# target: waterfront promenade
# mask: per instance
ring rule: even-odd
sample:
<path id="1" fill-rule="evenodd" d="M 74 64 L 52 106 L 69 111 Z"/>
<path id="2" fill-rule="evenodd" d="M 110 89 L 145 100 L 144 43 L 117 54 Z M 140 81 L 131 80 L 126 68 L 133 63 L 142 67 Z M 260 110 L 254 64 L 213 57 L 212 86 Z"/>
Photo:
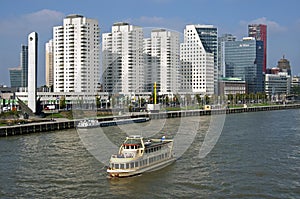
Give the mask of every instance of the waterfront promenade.
<path id="1" fill-rule="evenodd" d="M 124 119 L 142 117 L 146 117 L 152 119 L 174 118 L 179 117 L 202 116 L 214 115 L 221 114 L 229 114 L 249 112 L 268 111 L 290 109 L 300 109 L 300 104 L 289 104 L 287 105 L 265 106 L 250 107 L 242 108 L 215 109 L 209 110 L 191 110 L 171 111 L 155 113 L 150 113 L 142 112 L 140 113 L 132 112 L 131 115 L 117 116 L 113 116 L 98 118 L 97 117 L 98 121 L 112 121 L 115 119 Z M 28 134 L 33 133 L 53 131 L 76 128 L 76 126 L 79 120 L 70 120 L 63 118 L 58 118 L 57 120 L 44 122 L 35 123 L 23 124 L 12 126 L 6 126 L 0 127 L 0 137 L 4 137 L 8 136 Z"/>

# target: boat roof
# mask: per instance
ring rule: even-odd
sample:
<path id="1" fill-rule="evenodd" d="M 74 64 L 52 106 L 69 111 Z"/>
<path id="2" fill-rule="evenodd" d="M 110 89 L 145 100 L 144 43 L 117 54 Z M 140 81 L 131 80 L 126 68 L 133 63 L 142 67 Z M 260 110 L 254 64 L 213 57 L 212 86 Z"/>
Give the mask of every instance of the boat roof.
<path id="1" fill-rule="evenodd" d="M 131 136 L 127 137 L 128 138 L 142 138 L 141 135 L 129 135 Z"/>

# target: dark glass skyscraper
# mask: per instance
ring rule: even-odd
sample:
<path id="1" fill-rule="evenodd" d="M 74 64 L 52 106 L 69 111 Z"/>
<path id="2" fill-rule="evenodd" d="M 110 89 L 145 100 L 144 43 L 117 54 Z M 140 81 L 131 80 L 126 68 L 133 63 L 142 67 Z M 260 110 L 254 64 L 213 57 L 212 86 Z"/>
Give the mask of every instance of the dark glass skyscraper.
<path id="1" fill-rule="evenodd" d="M 224 47 L 223 56 L 225 60 L 226 77 L 235 77 L 240 78 L 246 81 L 247 87 L 247 92 L 252 93 L 263 92 L 263 75 L 262 71 L 263 61 L 263 41 L 258 41 L 252 38 L 245 38 L 241 41 L 230 41 L 224 42 Z"/>
<path id="2" fill-rule="evenodd" d="M 253 37 L 257 40 L 259 41 L 263 41 L 263 47 L 264 51 L 263 60 L 263 70 L 264 74 L 266 72 L 267 64 L 267 26 L 263 24 L 251 24 L 249 25 L 248 26 L 248 35 L 249 37 Z"/>
<path id="3" fill-rule="evenodd" d="M 20 65 L 22 70 L 21 75 L 21 87 L 27 87 L 28 85 L 28 46 L 24 45 L 21 46 L 20 61 L 21 62 Z"/>

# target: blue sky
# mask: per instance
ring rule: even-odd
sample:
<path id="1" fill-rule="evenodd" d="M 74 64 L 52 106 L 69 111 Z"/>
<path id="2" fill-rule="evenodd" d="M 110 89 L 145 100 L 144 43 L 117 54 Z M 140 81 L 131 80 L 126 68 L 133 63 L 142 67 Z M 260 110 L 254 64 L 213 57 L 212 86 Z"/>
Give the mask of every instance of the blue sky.
<path id="1" fill-rule="evenodd" d="M 218 27 L 219 35 L 226 33 L 230 33 L 235 35 L 240 39 L 247 35 L 247 25 L 251 23 L 262 23 L 268 25 L 268 67 L 273 67 L 277 65 L 277 61 L 284 55 L 291 63 L 293 75 L 300 74 L 300 17 L 299 12 L 300 4 L 300 0 L 288 0 L 284 1 L 276 0 L 171 0 L 111 0 L 105 1 L 93 0 L 0 0 L 0 83 L 10 86 L 8 68 L 20 66 L 20 54 L 21 44 L 27 44 L 27 36 L 30 32 L 35 31 L 39 33 L 39 54 L 38 77 L 38 86 L 45 84 L 45 61 L 44 56 L 45 42 L 52 38 L 52 26 L 62 25 L 62 21 L 64 17 L 70 14 L 80 14 L 90 18 L 94 18 L 98 20 L 100 25 L 101 33 L 109 32 L 111 27 L 114 22 L 125 21 L 138 26 L 147 27 L 159 27 L 172 29 L 183 33 L 183 30 L 186 24 L 211 24 Z"/>

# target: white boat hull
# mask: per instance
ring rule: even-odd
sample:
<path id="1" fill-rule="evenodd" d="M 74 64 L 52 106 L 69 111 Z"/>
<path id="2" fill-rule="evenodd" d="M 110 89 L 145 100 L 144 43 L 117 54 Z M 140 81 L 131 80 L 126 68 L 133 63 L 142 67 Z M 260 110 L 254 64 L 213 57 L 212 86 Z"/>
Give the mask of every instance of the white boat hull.
<path id="1" fill-rule="evenodd" d="M 126 169 L 126 170 L 121 169 L 117 169 L 111 170 L 113 169 L 108 169 L 107 172 L 109 173 L 109 177 L 117 177 L 121 178 L 124 177 L 128 177 L 142 174 L 143 173 L 150 172 L 161 169 L 173 163 L 176 159 L 175 158 L 171 158 L 166 160 L 165 160 L 161 162 L 158 162 L 152 165 L 145 166 L 145 167 L 138 168 L 134 170 L 130 170 Z"/>

